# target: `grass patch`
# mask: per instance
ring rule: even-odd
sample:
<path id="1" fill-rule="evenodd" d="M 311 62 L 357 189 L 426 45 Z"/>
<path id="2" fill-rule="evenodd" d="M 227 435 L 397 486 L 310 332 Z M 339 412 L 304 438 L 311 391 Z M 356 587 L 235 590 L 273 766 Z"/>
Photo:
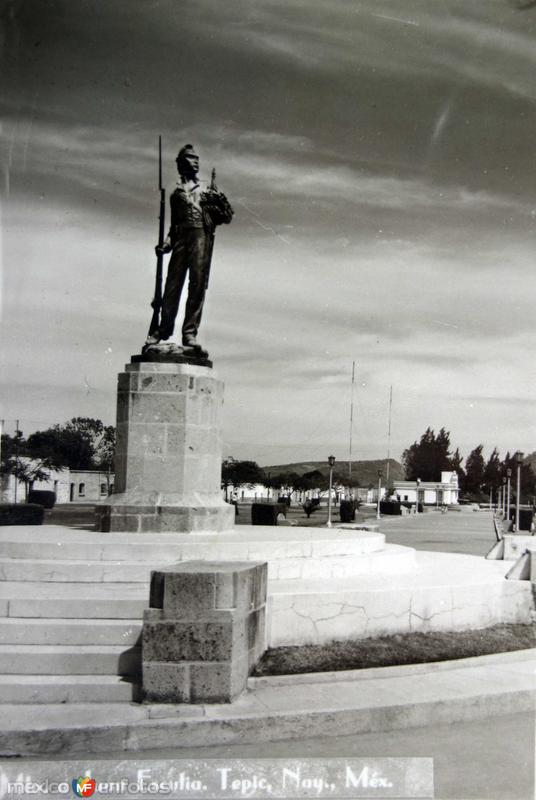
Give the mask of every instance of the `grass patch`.
<path id="1" fill-rule="evenodd" d="M 520 624 L 499 624 L 489 628 L 459 632 L 436 632 L 399 634 L 349 641 L 335 641 L 325 645 L 290 646 L 268 649 L 256 667 L 255 676 L 279 675 L 348 670 L 452 660 L 532 648 L 536 647 L 536 625 Z"/>

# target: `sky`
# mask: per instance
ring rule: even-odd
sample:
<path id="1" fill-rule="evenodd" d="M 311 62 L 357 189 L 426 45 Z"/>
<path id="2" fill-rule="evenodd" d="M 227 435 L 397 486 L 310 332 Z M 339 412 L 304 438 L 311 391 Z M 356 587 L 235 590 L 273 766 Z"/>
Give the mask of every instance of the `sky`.
<path id="1" fill-rule="evenodd" d="M 200 337 L 225 385 L 224 454 L 268 464 L 349 456 L 352 363 L 355 367 L 352 455 L 356 459 L 395 457 L 430 427 L 450 430 L 452 443 L 466 456 L 479 442 L 502 451 L 536 451 L 535 282 L 533 278 L 536 240 L 536 8 L 521 9 L 508 0 L 207 0 L 4 0 L 0 2 L 2 98 L 1 178 L 1 416 L 9 433 L 18 419 L 25 434 L 78 415 L 114 423 L 116 378 L 144 342 L 151 315 L 158 217 L 157 142 L 162 135 L 165 185 L 174 190 L 176 152 L 188 141 L 197 147 L 205 180 L 215 165 L 218 184 L 236 209 L 233 223 L 218 230 Z M 393 392 L 391 438 L 388 444 L 389 392 Z"/>

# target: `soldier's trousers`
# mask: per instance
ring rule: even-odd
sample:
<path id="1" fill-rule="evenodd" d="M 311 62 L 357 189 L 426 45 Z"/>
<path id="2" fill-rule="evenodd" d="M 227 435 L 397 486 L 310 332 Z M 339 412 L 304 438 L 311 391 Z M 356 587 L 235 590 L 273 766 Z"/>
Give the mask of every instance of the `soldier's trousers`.
<path id="1" fill-rule="evenodd" d="M 167 276 L 163 298 L 161 320 L 159 328 L 160 336 L 164 340 L 170 338 L 174 331 L 175 321 L 187 273 L 189 274 L 188 291 L 184 322 L 182 328 L 182 337 L 196 337 L 201 320 L 212 251 L 212 235 L 201 228 L 188 228 L 181 231 L 174 246 L 168 266 Z"/>

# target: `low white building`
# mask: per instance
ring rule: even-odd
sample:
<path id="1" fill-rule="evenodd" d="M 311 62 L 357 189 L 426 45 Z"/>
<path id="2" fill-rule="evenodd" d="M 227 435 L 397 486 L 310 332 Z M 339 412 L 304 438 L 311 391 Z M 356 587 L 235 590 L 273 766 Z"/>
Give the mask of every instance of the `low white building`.
<path id="1" fill-rule="evenodd" d="M 73 503 L 95 503 L 105 498 L 113 491 L 114 473 L 110 472 L 93 470 L 72 470 L 66 469 L 60 470 L 42 469 L 49 476 L 47 480 L 31 482 L 30 486 L 11 475 L 0 475 L 0 501 L 4 503 L 23 503 L 27 501 L 27 491 L 32 490 L 40 490 L 53 491 L 56 496 L 56 503 L 60 504 Z"/>
<path id="2" fill-rule="evenodd" d="M 235 488 L 231 485 L 221 490 L 224 498 L 231 501 L 233 494 L 239 502 L 249 503 L 260 502 L 274 502 L 281 496 L 289 496 L 289 487 L 282 486 L 278 489 L 268 488 L 261 484 L 256 484 L 251 486 L 244 485 Z M 314 489 L 310 490 L 290 492 L 291 503 L 303 503 L 307 499 L 320 498 L 327 503 L 327 490 Z M 362 502 L 369 502 L 376 501 L 378 492 L 377 487 L 373 489 L 367 489 L 359 487 L 351 490 L 354 497 Z M 348 487 L 338 486 L 333 486 L 332 493 L 333 500 L 337 502 L 341 499 L 345 499 Z"/>
<path id="3" fill-rule="evenodd" d="M 69 502 L 77 503 L 88 503 L 97 502 L 105 498 L 113 492 L 114 482 L 114 472 L 91 470 L 70 470 L 70 487 Z"/>
<path id="4" fill-rule="evenodd" d="M 16 479 L 14 475 L 8 474 L 4 474 L 0 476 L 0 500 L 4 503 L 23 503 L 27 501 L 27 492 L 32 489 L 52 491 L 56 494 L 56 503 L 68 503 L 70 494 L 70 474 L 68 469 L 58 470 L 44 469 L 43 471 L 50 477 L 44 481 L 34 481 L 28 484 Z M 25 461 L 28 462 L 31 460 L 26 458 Z"/>
<path id="5" fill-rule="evenodd" d="M 440 481 L 435 482 L 431 481 L 395 481 L 393 484 L 395 493 L 402 502 L 416 503 L 416 500 L 423 505 L 455 505 L 459 503 L 459 493 L 458 476 L 456 472 L 442 472 Z"/>

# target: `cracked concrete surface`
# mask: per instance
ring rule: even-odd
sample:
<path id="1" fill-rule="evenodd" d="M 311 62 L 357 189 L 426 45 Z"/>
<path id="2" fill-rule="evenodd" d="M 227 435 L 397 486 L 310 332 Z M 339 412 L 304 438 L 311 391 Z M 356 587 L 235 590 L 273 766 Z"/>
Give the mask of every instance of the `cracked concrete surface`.
<path id="1" fill-rule="evenodd" d="M 325 643 L 331 640 L 414 631 L 477 629 L 500 622 L 528 622 L 533 603 L 530 582 L 505 581 L 504 575 L 508 567 L 504 562 L 488 562 L 479 557 L 450 554 L 421 552 L 416 554 L 416 566 L 414 570 L 391 576 L 370 575 L 353 580 L 295 581 L 280 581 L 273 584 L 268 609 L 269 646 Z"/>

